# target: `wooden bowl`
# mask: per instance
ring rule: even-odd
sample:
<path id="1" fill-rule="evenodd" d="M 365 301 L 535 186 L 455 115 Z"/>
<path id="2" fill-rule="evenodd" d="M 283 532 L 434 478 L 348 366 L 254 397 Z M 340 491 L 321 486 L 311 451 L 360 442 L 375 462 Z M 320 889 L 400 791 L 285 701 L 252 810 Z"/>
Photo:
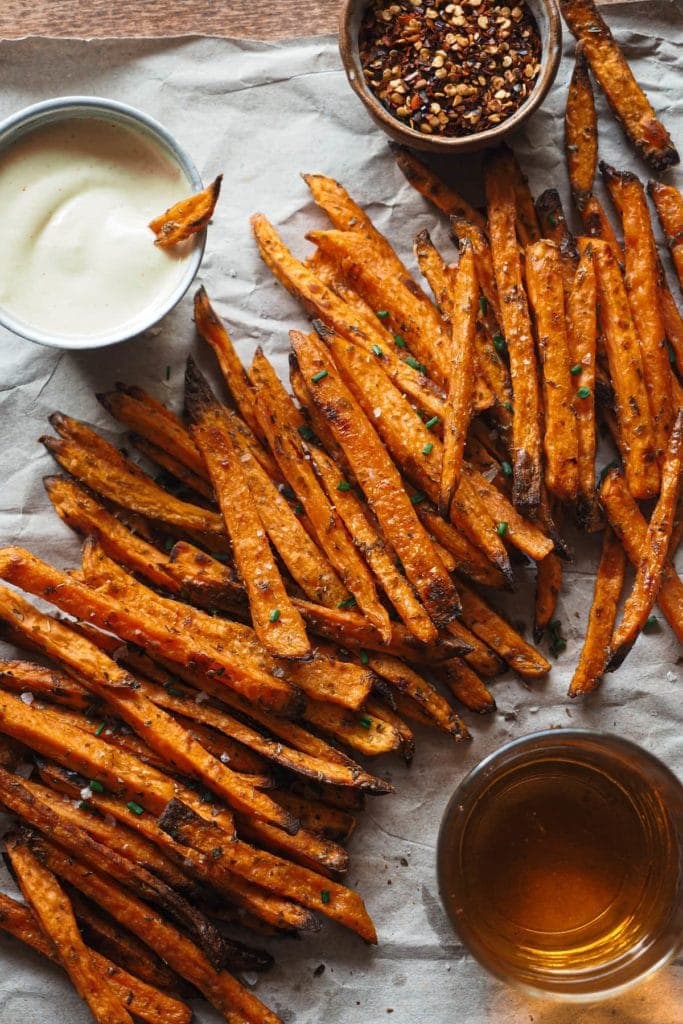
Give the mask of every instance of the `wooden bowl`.
<path id="1" fill-rule="evenodd" d="M 562 38 L 561 21 L 557 0 L 526 0 L 539 28 L 542 46 L 540 71 L 531 94 L 509 118 L 492 128 L 471 135 L 456 137 L 423 134 L 400 121 L 389 112 L 366 84 L 360 61 L 358 39 L 360 26 L 368 0 L 343 0 L 340 12 L 339 43 L 341 57 L 349 83 L 377 125 L 395 142 L 419 150 L 445 154 L 460 154 L 489 148 L 499 144 L 518 129 L 542 103 L 554 81 L 560 63 Z"/>

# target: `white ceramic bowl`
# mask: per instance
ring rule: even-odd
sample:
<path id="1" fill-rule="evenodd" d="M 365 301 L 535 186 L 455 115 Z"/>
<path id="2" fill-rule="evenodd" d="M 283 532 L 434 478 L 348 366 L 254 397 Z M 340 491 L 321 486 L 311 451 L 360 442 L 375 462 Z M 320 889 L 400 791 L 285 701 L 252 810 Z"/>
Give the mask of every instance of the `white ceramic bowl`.
<path id="1" fill-rule="evenodd" d="M 116 101 L 92 96 L 67 96 L 47 100 L 24 108 L 0 123 L 0 152 L 10 146 L 21 136 L 40 127 L 62 120 L 78 118 L 106 119 L 147 135 L 178 165 L 189 183 L 188 195 L 203 189 L 202 180 L 196 166 L 171 133 L 158 122 L 140 110 Z M 192 250 L 186 260 L 185 272 L 172 292 L 161 296 L 158 304 L 145 311 L 144 315 L 131 323 L 93 338 L 83 337 L 74 339 L 55 335 L 17 320 L 0 305 L 0 324 L 19 336 L 36 343 L 57 348 L 79 350 L 103 347 L 125 341 L 150 328 L 171 310 L 185 294 L 196 276 L 203 257 L 206 239 L 204 230 L 196 236 Z"/>

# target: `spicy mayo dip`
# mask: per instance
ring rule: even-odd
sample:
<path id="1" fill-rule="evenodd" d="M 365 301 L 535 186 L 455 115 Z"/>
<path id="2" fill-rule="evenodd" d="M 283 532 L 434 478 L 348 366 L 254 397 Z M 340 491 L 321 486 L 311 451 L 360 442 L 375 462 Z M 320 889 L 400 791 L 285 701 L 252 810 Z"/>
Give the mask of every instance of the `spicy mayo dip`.
<path id="1" fill-rule="evenodd" d="M 33 331 L 70 341 L 69 347 L 86 347 L 128 337 L 155 322 L 169 307 L 169 302 L 188 272 L 187 262 L 196 244 L 193 240 L 166 251 L 156 247 L 148 221 L 194 190 L 180 165 L 151 135 L 103 116 L 68 117 L 30 129 L 10 143 L 0 154 L 0 307 L 30 338 Z"/>

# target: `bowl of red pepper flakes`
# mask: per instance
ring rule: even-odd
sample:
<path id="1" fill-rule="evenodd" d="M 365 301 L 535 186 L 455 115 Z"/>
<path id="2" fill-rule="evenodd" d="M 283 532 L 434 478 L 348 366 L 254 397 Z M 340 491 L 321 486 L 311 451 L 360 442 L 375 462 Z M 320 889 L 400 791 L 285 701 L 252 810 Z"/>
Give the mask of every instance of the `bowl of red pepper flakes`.
<path id="1" fill-rule="evenodd" d="M 344 0 L 340 16 L 340 51 L 349 82 L 375 121 L 393 140 L 413 148 L 435 152 L 468 152 L 497 145 L 524 122 L 544 100 L 556 76 L 561 56 L 561 22 L 556 0 L 462 0 L 458 4 L 447 0 Z"/>

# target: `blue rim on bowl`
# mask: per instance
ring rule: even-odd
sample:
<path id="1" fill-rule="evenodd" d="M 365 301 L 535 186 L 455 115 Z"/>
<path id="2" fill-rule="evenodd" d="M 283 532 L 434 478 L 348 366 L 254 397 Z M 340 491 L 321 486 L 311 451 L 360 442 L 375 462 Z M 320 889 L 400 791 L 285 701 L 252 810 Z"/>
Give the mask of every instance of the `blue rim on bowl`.
<path id="1" fill-rule="evenodd" d="M 0 123 L 0 152 L 24 134 L 40 126 L 71 118 L 112 118 L 118 123 L 142 132 L 153 139 L 178 165 L 189 182 L 190 191 L 195 192 L 203 188 L 202 179 L 192 159 L 165 127 L 147 114 L 127 104 L 101 97 L 75 95 L 58 97 L 33 104 L 11 115 Z M 187 260 L 186 271 L 175 289 L 153 311 L 148 321 L 141 321 L 132 331 L 130 325 L 91 339 L 71 340 L 67 337 L 57 336 L 16 320 L 0 305 L 0 325 L 26 340 L 51 347 L 68 350 L 84 350 L 104 347 L 128 340 L 150 328 L 174 308 L 186 293 L 196 276 L 203 258 L 206 240 L 206 231 L 198 233 L 193 249 Z"/>

